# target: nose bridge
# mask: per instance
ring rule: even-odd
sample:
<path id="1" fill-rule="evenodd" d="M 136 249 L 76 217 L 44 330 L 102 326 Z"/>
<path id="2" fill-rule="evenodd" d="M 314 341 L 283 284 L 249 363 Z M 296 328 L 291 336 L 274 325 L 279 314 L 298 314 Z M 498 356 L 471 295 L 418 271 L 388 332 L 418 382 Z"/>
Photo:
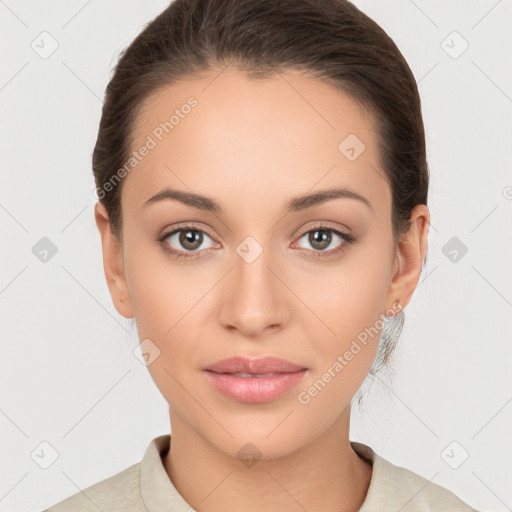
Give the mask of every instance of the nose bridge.
<path id="1" fill-rule="evenodd" d="M 268 287 L 272 285 L 269 278 L 272 275 L 268 268 L 272 264 L 273 256 L 269 243 L 262 244 L 252 236 L 248 236 L 236 247 L 235 268 L 235 274 L 239 287 L 243 288 L 252 293 L 258 294 L 262 292 L 269 293 Z"/>
<path id="2" fill-rule="evenodd" d="M 235 249 L 233 261 L 234 268 L 232 272 L 222 310 L 222 320 L 224 324 L 234 326 L 247 335 L 258 335 L 268 327 L 282 324 L 285 320 L 284 316 L 282 283 L 275 276 L 275 259 L 268 237 L 262 245 L 254 236 L 247 236 Z"/>
<path id="3" fill-rule="evenodd" d="M 261 242 L 254 237 L 249 235 L 236 247 L 235 270 L 235 278 L 237 282 L 237 287 L 241 293 L 245 294 L 255 302 L 266 298 L 267 300 L 271 299 L 275 292 L 275 288 L 274 277 L 269 269 L 275 259 L 272 251 L 269 237 L 265 238 L 260 237 Z"/>

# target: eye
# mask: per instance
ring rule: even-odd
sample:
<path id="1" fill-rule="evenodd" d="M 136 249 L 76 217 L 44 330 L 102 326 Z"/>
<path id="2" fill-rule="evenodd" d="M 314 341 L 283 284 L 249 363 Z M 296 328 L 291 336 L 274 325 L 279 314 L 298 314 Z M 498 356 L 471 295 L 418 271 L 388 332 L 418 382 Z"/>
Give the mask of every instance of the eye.
<path id="1" fill-rule="evenodd" d="M 163 250 L 177 259 L 192 259 L 201 257 L 206 253 L 210 252 L 215 243 L 210 235 L 203 230 L 193 225 L 185 224 L 177 227 L 161 236 L 158 240 Z M 318 223 L 314 228 L 304 233 L 299 239 L 299 241 L 303 239 L 313 247 L 313 252 L 320 257 L 332 256 L 342 252 L 348 244 L 355 242 L 356 238 L 340 230 L 331 227 L 323 223 Z M 304 247 L 299 244 L 299 248 L 308 249 Z M 334 244 L 334 248 L 328 249 L 333 246 Z"/>
<path id="2" fill-rule="evenodd" d="M 159 240 L 163 249 L 177 258 L 193 258 L 200 257 L 200 253 L 207 251 L 215 244 L 208 245 L 208 240 L 213 241 L 211 237 L 206 232 L 191 225 L 185 225 L 173 229 L 162 236 Z"/>
<path id="3" fill-rule="evenodd" d="M 306 243 L 313 247 L 314 252 L 321 253 L 319 256 L 330 256 L 339 253 L 344 250 L 346 245 L 354 242 L 356 238 L 344 232 L 321 223 L 320 223 L 302 235 L 299 239 L 299 241 L 304 239 Z M 300 247 L 308 249 L 307 248 L 299 244 Z"/>

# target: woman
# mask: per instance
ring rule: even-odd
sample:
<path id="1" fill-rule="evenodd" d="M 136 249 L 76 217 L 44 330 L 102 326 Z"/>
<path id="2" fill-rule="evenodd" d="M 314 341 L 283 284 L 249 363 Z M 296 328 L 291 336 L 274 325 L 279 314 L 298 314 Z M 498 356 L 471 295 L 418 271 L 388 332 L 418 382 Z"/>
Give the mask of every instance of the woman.
<path id="1" fill-rule="evenodd" d="M 93 160 L 98 200 L 94 214 L 102 242 L 105 274 L 114 305 L 122 317 L 135 318 L 142 351 L 151 376 L 168 403 L 173 435 L 161 435 L 150 443 L 142 461 L 48 509 L 52 512 L 98 510 L 299 511 L 474 511 L 450 491 L 380 457 L 369 446 L 349 440 L 350 407 L 365 379 L 387 364 L 397 339 L 388 334 L 403 322 L 403 312 L 417 285 L 426 256 L 429 213 L 427 202 L 429 179 L 420 99 L 413 74 L 395 44 L 379 26 L 346 0 L 176 0 L 144 29 L 122 55 L 108 85 Z"/>

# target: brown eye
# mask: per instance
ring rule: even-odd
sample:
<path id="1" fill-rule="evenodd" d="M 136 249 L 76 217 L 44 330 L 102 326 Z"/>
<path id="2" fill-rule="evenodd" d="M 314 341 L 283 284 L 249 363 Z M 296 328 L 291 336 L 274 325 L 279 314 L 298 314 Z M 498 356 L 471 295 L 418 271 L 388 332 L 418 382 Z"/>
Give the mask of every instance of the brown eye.
<path id="1" fill-rule="evenodd" d="M 332 240 L 332 233 L 328 230 L 321 229 L 323 230 L 315 230 L 309 232 L 308 241 L 315 249 L 324 251 L 330 244 Z"/>
<path id="2" fill-rule="evenodd" d="M 184 249 L 191 250 L 195 250 L 199 248 L 202 242 L 203 238 L 203 233 L 196 230 L 181 230 L 178 238 L 179 242 Z"/>
<path id="3" fill-rule="evenodd" d="M 203 251 L 206 252 L 215 244 L 210 236 L 203 231 L 194 227 L 185 227 L 177 228 L 162 236 L 159 240 L 164 250 L 177 258 L 186 258 L 199 257 Z M 208 240 L 211 240 L 208 246 Z"/>
<path id="4" fill-rule="evenodd" d="M 355 237 L 326 225 L 320 224 L 306 232 L 299 238 L 298 246 L 304 249 L 309 249 L 309 251 L 318 256 L 333 256 L 344 251 L 348 244 L 350 244 L 356 241 Z M 300 243 L 305 239 L 305 244 Z"/>
<path id="5" fill-rule="evenodd" d="M 317 228 L 309 231 L 301 236 L 300 240 L 307 238 L 306 246 L 308 243 L 312 249 L 318 252 L 329 252 L 330 250 L 340 246 L 346 239 L 345 235 L 332 229 L 328 229 L 324 228 L 320 229 Z M 310 247 L 299 245 L 300 247 L 308 249 Z"/>

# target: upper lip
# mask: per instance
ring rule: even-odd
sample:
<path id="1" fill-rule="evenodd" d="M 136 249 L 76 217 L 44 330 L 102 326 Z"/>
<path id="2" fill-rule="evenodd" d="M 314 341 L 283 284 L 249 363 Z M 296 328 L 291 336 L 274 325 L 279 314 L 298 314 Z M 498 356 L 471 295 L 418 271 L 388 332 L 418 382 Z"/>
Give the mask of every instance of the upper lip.
<path id="1" fill-rule="evenodd" d="M 302 370 L 307 368 L 295 364 L 283 359 L 274 357 L 266 357 L 258 359 L 250 359 L 243 357 L 233 357 L 226 359 L 220 360 L 210 365 L 206 366 L 203 370 L 208 370 L 217 373 L 236 373 L 240 372 L 256 374 L 273 373 L 288 373 Z"/>

